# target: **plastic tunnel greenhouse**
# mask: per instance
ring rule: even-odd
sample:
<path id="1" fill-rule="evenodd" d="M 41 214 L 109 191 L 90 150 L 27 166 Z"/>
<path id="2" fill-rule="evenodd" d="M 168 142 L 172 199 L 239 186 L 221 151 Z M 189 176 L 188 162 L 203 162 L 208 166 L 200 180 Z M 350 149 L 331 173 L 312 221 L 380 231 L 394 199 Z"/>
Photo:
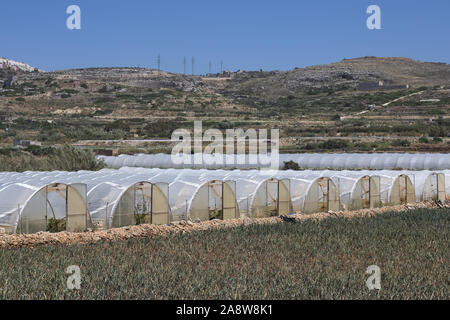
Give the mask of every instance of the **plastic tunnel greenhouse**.
<path id="1" fill-rule="evenodd" d="M 125 167 L 118 170 L 104 169 L 97 172 L 84 171 L 72 172 L 28 172 L 20 173 L 10 172 L 0 173 L 0 233 L 32 233 L 42 231 L 83 231 L 88 228 L 105 229 L 144 223 L 165 224 L 180 220 L 202 221 L 214 219 L 232 219 L 246 216 L 252 218 L 286 215 L 297 212 L 308 213 L 356 209 L 405 204 L 417 201 L 445 200 L 450 190 L 450 170 L 442 171 L 351 171 L 309 170 L 300 171 L 232 170 L 156 169 Z"/>
<path id="2" fill-rule="evenodd" d="M 64 230 L 74 232 L 85 231 L 87 227 L 89 218 L 87 214 L 86 205 L 86 184 L 80 184 L 50 183 L 45 183 L 38 181 L 34 182 L 30 181 L 26 183 L 10 183 L 2 185 L 0 192 L 0 228 L 2 233 L 34 233 L 48 230 L 48 223 L 51 221 L 60 232 Z"/>
<path id="3" fill-rule="evenodd" d="M 380 178 L 380 196 L 381 202 L 383 206 L 390 205 L 398 205 L 411 203 L 415 203 L 415 187 L 412 180 L 408 175 L 403 172 L 399 171 L 390 171 L 385 170 L 377 172 Z"/>
<path id="4" fill-rule="evenodd" d="M 381 206 L 380 189 L 380 177 L 372 171 L 324 171 L 323 174 L 330 177 L 338 187 L 340 194 L 340 205 L 342 210 L 356 210 L 366 208 L 375 208 Z"/>
<path id="5" fill-rule="evenodd" d="M 290 191 L 292 202 L 293 212 L 297 211 L 307 213 L 323 212 L 331 210 L 334 211 L 339 211 L 339 192 L 335 183 L 328 177 L 319 171 L 290 171 L 280 172 L 280 176 L 289 181 L 290 185 Z"/>
<path id="6" fill-rule="evenodd" d="M 102 229 L 136 224 L 136 219 L 157 224 L 167 224 L 170 220 L 170 210 L 168 202 L 168 185 L 163 183 L 150 183 L 151 174 L 140 175 L 136 173 L 132 174 L 115 170 L 104 169 L 98 172 L 81 171 L 77 172 L 26 172 L 21 174 L 13 173 L 0 173 L 0 208 L 0 225 L 5 227 L 7 233 L 16 232 L 21 233 L 43 231 L 47 229 L 46 222 L 54 216 L 58 220 L 64 219 L 66 224 L 66 230 L 74 232 L 72 211 L 77 210 L 83 213 L 86 221 L 84 225 L 77 226 L 76 230 L 91 227 Z M 40 220 L 32 223 L 23 219 L 29 217 L 25 208 L 32 208 L 32 220 Z M 10 222 L 14 215 L 22 217 L 15 225 Z M 65 191 L 67 195 L 67 206 L 64 196 Z M 29 225 L 28 230 L 20 227 Z M 63 180 L 63 184 L 54 182 Z M 64 210 L 68 213 L 64 216 Z"/>
<path id="7" fill-rule="evenodd" d="M 211 218 L 228 219 L 239 217 L 239 212 L 236 201 L 235 189 L 235 185 L 234 181 L 227 181 L 225 172 L 202 170 L 182 170 L 170 169 L 168 170 L 157 170 L 158 175 L 154 178 L 169 184 L 169 201 L 173 220 L 188 219 L 194 221 L 201 221 L 210 220 Z M 135 170 L 130 168 L 123 168 L 128 171 Z M 149 171 L 145 169 L 137 169 L 143 172 Z"/>
<path id="8" fill-rule="evenodd" d="M 241 215 L 243 215 L 254 218 L 275 216 L 287 214 L 291 212 L 291 201 L 289 189 L 289 181 L 285 179 L 279 179 L 271 175 L 263 174 L 258 171 L 245 171 L 235 170 L 225 177 L 228 179 L 236 182 L 236 191 L 239 208 Z"/>
<path id="9" fill-rule="evenodd" d="M 415 186 L 415 199 L 418 201 L 424 201 L 439 200 L 444 202 L 446 198 L 445 183 L 445 174 L 441 172 L 433 172 L 425 170 L 423 171 L 405 171 L 404 173 L 408 175 L 413 182 Z"/>
<path id="10" fill-rule="evenodd" d="M 450 154 L 423 154 L 389 153 L 357 154 L 346 153 L 344 154 L 279 154 L 279 168 L 282 169 L 285 162 L 292 161 L 298 163 L 300 167 L 305 169 L 326 170 L 342 170 L 346 169 L 361 170 L 443 170 L 450 169 Z M 118 169 L 122 167 L 169 168 L 179 168 L 234 169 L 259 169 L 265 167 L 263 165 L 249 161 L 249 154 L 235 155 L 214 155 L 221 160 L 215 163 L 207 164 L 195 164 L 194 158 L 197 157 L 207 156 L 202 154 L 186 155 L 181 156 L 185 161 L 181 164 L 174 163 L 170 154 L 139 154 L 135 155 L 105 156 L 98 156 L 103 159 L 108 167 Z"/>

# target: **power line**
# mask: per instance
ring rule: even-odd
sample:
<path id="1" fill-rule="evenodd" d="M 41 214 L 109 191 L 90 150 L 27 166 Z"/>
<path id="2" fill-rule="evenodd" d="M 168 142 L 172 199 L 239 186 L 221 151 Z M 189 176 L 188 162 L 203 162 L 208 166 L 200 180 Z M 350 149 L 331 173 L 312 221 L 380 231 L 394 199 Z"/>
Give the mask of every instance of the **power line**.
<path id="1" fill-rule="evenodd" d="M 157 58 L 158 68 L 158 77 L 160 74 L 160 69 L 161 61 L 161 57 L 159 53 Z"/>

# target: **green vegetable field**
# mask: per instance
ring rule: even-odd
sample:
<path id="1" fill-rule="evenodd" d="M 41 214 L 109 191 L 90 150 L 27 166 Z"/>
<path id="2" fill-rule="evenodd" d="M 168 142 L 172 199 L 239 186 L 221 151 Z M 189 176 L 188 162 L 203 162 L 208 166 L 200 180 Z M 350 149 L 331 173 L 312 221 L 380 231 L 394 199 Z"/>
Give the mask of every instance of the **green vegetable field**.
<path id="1" fill-rule="evenodd" d="M 382 214 L 372 217 L 351 218 L 333 217 L 318 221 L 312 219 L 299 222 L 244 226 L 219 230 L 200 231 L 191 233 L 108 243 L 104 242 L 90 245 L 60 246 L 0 250 L 0 299 L 450 299 L 449 268 L 450 254 L 449 247 L 450 209 L 419 209 L 411 211 Z M 79 265 L 81 274 L 81 290 L 68 290 L 66 268 L 71 265 Z M 381 270 L 381 290 L 369 290 L 365 283 L 369 276 L 365 270 L 371 265 L 377 265 Z"/>

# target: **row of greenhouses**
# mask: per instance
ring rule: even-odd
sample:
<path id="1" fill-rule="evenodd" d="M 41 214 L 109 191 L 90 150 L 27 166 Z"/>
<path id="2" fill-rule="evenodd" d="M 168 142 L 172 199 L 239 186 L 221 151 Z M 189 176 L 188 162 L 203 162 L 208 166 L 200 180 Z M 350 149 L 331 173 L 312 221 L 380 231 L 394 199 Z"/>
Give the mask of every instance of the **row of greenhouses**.
<path id="1" fill-rule="evenodd" d="M 20 173 L 10 172 L 0 173 L 0 233 L 33 233 L 41 231 L 64 231 L 81 232 L 89 229 L 105 229 L 147 223 L 160 225 L 182 220 L 201 221 L 216 219 L 232 219 L 246 216 L 252 218 L 285 215 L 296 212 L 309 213 L 379 207 L 432 200 L 446 201 L 450 194 L 450 171 L 336 171 L 315 171 L 311 170 L 299 171 L 228 170 L 154 169 L 125 167 L 120 169 L 105 169 L 95 172 L 88 171 L 68 172 L 28 172 Z"/>
<path id="2" fill-rule="evenodd" d="M 450 169 L 450 154 L 419 154 L 397 153 L 378 153 L 368 154 L 358 153 L 356 154 L 346 153 L 344 154 L 282 154 L 276 155 L 279 169 L 283 169 L 286 162 L 292 161 L 298 164 L 300 168 L 307 169 L 324 169 L 339 170 L 350 169 L 363 170 L 367 169 L 376 170 L 445 170 Z M 253 157 L 249 154 L 213 155 L 214 161 L 206 161 L 213 156 L 204 154 L 178 155 L 174 158 L 171 154 L 138 154 L 136 155 L 99 156 L 106 164 L 109 168 L 134 167 L 157 168 L 165 169 L 170 168 L 174 168 L 181 169 L 186 168 L 199 169 L 203 168 L 208 169 L 260 169 L 268 166 L 267 161 L 261 162 L 258 155 Z M 266 158 L 272 158 L 268 156 Z"/>

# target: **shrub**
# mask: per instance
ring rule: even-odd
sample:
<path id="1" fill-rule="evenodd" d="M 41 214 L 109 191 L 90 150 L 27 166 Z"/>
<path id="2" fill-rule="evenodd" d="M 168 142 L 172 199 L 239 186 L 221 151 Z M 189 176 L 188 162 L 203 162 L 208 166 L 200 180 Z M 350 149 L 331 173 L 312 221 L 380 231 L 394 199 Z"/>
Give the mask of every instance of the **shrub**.
<path id="1" fill-rule="evenodd" d="M 291 160 L 287 162 L 284 162 L 284 165 L 283 170 L 300 170 L 300 168 L 299 164 Z"/>
<path id="2" fill-rule="evenodd" d="M 47 221 L 47 232 L 55 233 L 65 231 L 66 229 L 66 223 L 65 219 L 60 219 L 52 218 Z"/>
<path id="3" fill-rule="evenodd" d="M 336 114 L 337 115 L 332 116 L 332 120 L 337 121 L 339 121 L 341 119 L 340 115 Z"/>
<path id="4" fill-rule="evenodd" d="M 391 144 L 392 146 L 397 147 L 406 147 L 410 146 L 410 142 L 408 140 L 402 139 L 396 139 L 391 142 Z"/>
<path id="5" fill-rule="evenodd" d="M 90 170 L 99 170 L 105 167 L 105 164 L 95 158 L 95 154 L 90 150 L 84 149 L 78 149 L 70 145 L 66 145 L 58 148 L 46 147 L 39 148 L 34 146 L 30 147 L 23 151 L 19 150 L 4 151 L 0 152 L 0 171 L 16 171 L 20 172 L 27 171 L 49 171 L 60 170 L 67 171 Z"/>
<path id="6" fill-rule="evenodd" d="M 427 137 L 423 136 L 419 138 L 419 143 L 429 143 L 429 141 Z"/>

